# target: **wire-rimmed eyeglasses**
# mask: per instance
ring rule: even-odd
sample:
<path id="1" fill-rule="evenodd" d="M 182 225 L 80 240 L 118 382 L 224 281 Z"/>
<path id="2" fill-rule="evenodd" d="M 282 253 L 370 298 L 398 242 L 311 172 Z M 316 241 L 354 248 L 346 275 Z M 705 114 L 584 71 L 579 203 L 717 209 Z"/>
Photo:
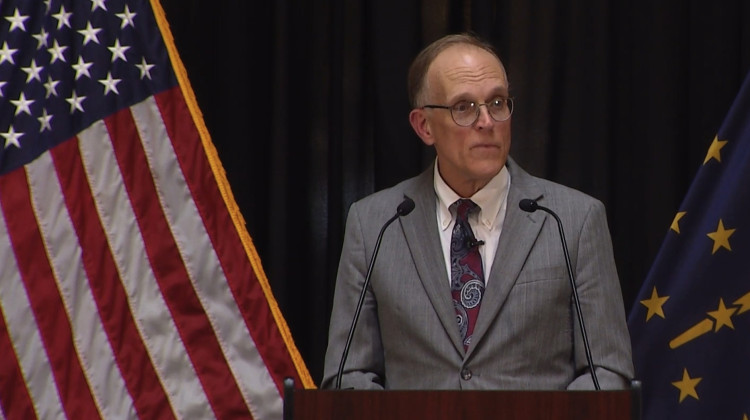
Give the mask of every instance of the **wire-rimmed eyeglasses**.
<path id="1" fill-rule="evenodd" d="M 457 125 L 465 127 L 473 125 L 478 120 L 480 113 L 480 106 L 485 105 L 490 115 L 495 121 L 500 122 L 505 121 L 510 118 L 513 110 L 513 99 L 504 97 L 496 97 L 486 103 L 480 103 L 463 100 L 458 102 L 451 106 L 439 105 L 425 105 L 421 108 L 445 109 L 450 110 L 452 118 Z"/>

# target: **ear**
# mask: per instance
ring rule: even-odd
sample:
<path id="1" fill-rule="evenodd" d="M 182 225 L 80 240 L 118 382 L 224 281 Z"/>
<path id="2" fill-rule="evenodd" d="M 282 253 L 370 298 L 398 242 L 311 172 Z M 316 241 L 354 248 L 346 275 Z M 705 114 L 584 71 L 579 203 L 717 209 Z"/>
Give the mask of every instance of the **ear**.
<path id="1" fill-rule="evenodd" d="M 434 139 L 432 135 L 430 124 L 425 113 L 426 110 L 417 108 L 412 110 L 409 115 L 409 120 L 412 127 L 416 133 L 426 145 L 431 146 L 434 144 Z"/>

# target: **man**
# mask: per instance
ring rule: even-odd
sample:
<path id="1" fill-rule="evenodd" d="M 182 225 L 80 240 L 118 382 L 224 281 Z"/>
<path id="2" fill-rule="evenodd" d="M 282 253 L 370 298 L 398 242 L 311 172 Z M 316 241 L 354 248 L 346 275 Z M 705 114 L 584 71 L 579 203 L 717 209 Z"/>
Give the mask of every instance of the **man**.
<path id="1" fill-rule="evenodd" d="M 593 362 L 601 388 L 624 388 L 633 376 L 630 342 L 603 204 L 582 193 L 527 174 L 510 158 L 512 105 L 505 68 L 491 46 L 470 35 L 449 35 L 428 46 L 415 58 L 409 73 L 410 123 L 425 144 L 436 147 L 436 163 L 420 175 L 354 203 L 350 208 L 336 286 L 322 388 L 334 387 L 346 339 L 380 229 L 406 195 L 417 204 L 412 213 L 400 218 L 385 232 L 341 379 L 341 388 L 374 389 L 594 389 L 555 218 L 543 212 L 527 213 L 518 208 L 521 199 L 539 199 L 539 204 L 554 210 L 564 225 Z"/>

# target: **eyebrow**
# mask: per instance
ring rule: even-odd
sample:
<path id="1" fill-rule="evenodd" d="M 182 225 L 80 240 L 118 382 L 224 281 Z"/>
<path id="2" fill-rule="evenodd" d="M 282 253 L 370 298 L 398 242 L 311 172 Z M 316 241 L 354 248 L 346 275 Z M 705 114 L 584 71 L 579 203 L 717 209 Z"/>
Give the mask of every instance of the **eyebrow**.
<path id="1" fill-rule="evenodd" d="M 454 104 L 461 101 L 478 102 L 484 102 L 488 101 L 497 97 L 509 98 L 510 97 L 508 89 L 505 87 L 499 87 L 492 90 L 490 94 L 483 100 L 472 97 L 467 93 L 462 93 L 449 100 L 450 104 Z"/>

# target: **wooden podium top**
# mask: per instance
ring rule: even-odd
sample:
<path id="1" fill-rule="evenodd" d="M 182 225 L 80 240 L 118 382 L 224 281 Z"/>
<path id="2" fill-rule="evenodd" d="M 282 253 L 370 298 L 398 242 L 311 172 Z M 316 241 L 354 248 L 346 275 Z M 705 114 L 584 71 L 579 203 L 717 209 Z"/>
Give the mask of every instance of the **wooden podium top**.
<path id="1" fill-rule="evenodd" d="M 632 389 L 617 391 L 418 391 L 306 390 L 288 390 L 285 400 L 285 420 L 356 419 L 482 419 L 532 420 L 569 419 L 584 420 L 588 419 L 627 420 L 640 419 L 640 383 L 635 383 Z"/>

